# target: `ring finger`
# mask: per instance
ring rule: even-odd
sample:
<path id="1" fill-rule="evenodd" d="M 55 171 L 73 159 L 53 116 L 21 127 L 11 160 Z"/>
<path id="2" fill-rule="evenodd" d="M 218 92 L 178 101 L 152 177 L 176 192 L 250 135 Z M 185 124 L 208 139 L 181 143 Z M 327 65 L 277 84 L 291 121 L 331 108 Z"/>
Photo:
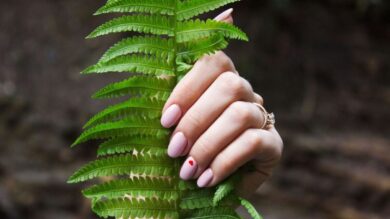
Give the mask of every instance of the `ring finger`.
<path id="1" fill-rule="evenodd" d="M 209 165 L 214 158 L 229 144 L 246 130 L 250 128 L 260 128 L 264 121 L 263 122 L 264 117 L 258 107 L 252 103 L 238 101 L 231 104 L 228 108 L 197 140 L 191 149 L 189 157 L 183 165 L 180 174 L 183 179 L 189 179 L 198 177 Z"/>

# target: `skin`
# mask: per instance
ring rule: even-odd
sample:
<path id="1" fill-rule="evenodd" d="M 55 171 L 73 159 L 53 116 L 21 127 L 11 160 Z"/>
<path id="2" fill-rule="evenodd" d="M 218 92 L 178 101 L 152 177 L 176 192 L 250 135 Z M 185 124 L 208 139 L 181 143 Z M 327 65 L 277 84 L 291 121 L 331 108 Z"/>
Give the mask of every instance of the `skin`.
<path id="1" fill-rule="evenodd" d="M 269 176 L 281 157 L 283 146 L 282 140 L 275 127 L 271 126 L 261 129 L 264 122 L 264 114 L 254 103 L 263 104 L 263 98 L 258 94 L 254 92 L 249 82 L 240 76 L 231 59 L 224 53 L 220 51 L 212 55 L 205 56 L 198 61 L 190 72 L 179 82 L 166 103 L 163 110 L 163 119 L 165 114 L 172 113 L 173 107 L 175 112 L 170 124 L 164 123 L 162 118 L 162 125 L 168 128 L 176 126 L 172 136 L 178 133 L 185 139 L 186 145 L 182 152 L 176 156 L 189 157 L 185 162 L 196 162 L 196 169 L 191 179 L 198 180 L 199 187 L 212 187 L 219 183 L 246 163 L 253 162 L 257 170 L 248 174 L 243 178 L 241 188 L 241 195 L 247 196 L 260 186 Z M 232 9 L 228 9 L 214 19 L 221 21 L 231 23 L 233 22 Z M 203 182 L 199 183 L 199 177 L 203 178 Z"/>

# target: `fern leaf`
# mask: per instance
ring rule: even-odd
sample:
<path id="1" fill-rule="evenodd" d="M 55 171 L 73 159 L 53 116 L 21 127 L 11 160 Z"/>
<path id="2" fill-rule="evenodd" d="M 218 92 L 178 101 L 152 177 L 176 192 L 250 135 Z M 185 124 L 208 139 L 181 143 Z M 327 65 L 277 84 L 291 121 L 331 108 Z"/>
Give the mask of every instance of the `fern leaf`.
<path id="1" fill-rule="evenodd" d="M 161 199 L 151 199 L 147 198 L 144 200 L 138 200 L 134 198 L 130 199 L 123 198 L 119 199 L 115 199 L 104 201 L 97 201 L 93 207 L 93 211 L 101 217 L 105 218 L 110 217 L 121 218 L 125 219 L 136 218 L 143 218 L 166 219 L 168 218 L 173 219 L 178 219 L 179 215 L 175 209 L 175 202 Z"/>
<path id="2" fill-rule="evenodd" d="M 111 33 L 128 32 L 136 32 L 149 34 L 164 35 L 173 36 L 174 32 L 173 28 L 173 22 L 174 22 L 172 18 L 158 15 L 132 15 L 130 16 L 123 16 L 112 20 L 105 23 L 94 30 L 91 34 L 86 37 L 89 38 L 94 38 L 99 36 L 106 35 Z"/>
<path id="3" fill-rule="evenodd" d="M 145 197 L 149 198 L 158 197 L 164 199 L 175 200 L 179 197 L 178 192 L 174 190 L 174 183 L 172 180 L 162 179 L 138 178 L 128 179 L 115 180 L 88 188 L 82 191 L 85 197 L 97 200 L 102 199 L 111 199 L 123 197 Z"/>
<path id="4" fill-rule="evenodd" d="M 109 13 L 123 13 L 127 12 L 130 13 L 134 12 L 143 13 L 149 13 L 153 14 L 155 13 L 169 15 L 174 15 L 174 6 L 175 0 L 117 0 L 114 2 L 109 2 L 98 10 L 94 15 L 97 15 Z"/>
<path id="5" fill-rule="evenodd" d="M 98 156 L 102 156 L 130 152 L 134 154 L 135 153 L 147 154 L 151 156 L 162 156 L 166 155 L 166 146 L 169 142 L 169 138 L 161 139 L 154 137 L 150 137 L 146 138 L 142 136 L 133 136 L 131 137 L 125 137 L 113 139 L 107 141 L 100 145 L 98 151 Z"/>
<path id="6" fill-rule="evenodd" d="M 178 59 L 181 60 L 187 60 L 192 63 L 193 62 L 201 57 L 206 54 L 211 54 L 219 50 L 221 50 L 227 47 L 228 43 L 220 34 L 215 34 L 217 35 L 214 35 L 209 38 L 202 39 L 198 41 L 187 42 L 179 45 L 179 51 L 177 54 Z"/>
<path id="7" fill-rule="evenodd" d="M 230 181 L 228 181 L 218 185 L 218 186 L 213 198 L 213 204 L 214 206 L 218 205 L 219 202 L 228 195 L 234 190 L 234 183 Z"/>
<path id="8" fill-rule="evenodd" d="M 212 193 L 211 191 L 207 189 L 208 190 L 196 190 L 189 192 L 181 199 L 180 206 L 181 209 L 195 209 L 211 207 L 213 206 L 211 195 Z"/>
<path id="9" fill-rule="evenodd" d="M 84 131 L 79 137 L 72 145 L 72 147 L 78 144 L 94 139 L 107 139 L 126 136 L 142 135 L 149 136 L 158 136 L 156 137 L 167 135 L 169 134 L 169 130 L 163 128 L 158 120 L 134 119 L 136 120 L 131 120 L 127 121 L 127 120 L 109 123 L 103 123 L 91 128 Z"/>
<path id="10" fill-rule="evenodd" d="M 159 94 L 167 96 L 172 90 L 175 85 L 175 81 L 171 78 L 165 79 L 160 79 L 151 77 L 141 76 L 134 76 L 130 78 L 120 82 L 110 84 L 97 92 L 93 96 L 93 98 L 107 98 L 120 97 L 126 95 L 137 95 L 139 94 L 143 96 L 154 96 Z"/>
<path id="11" fill-rule="evenodd" d="M 177 30 L 177 42 L 184 42 L 202 39 L 219 33 L 223 35 L 224 37 L 232 39 L 237 39 L 241 40 L 248 41 L 248 36 L 238 28 L 231 24 L 217 21 L 210 19 L 206 21 L 202 21 L 198 19 L 196 20 L 192 21 L 179 22 Z"/>
<path id="12" fill-rule="evenodd" d="M 186 1 L 180 2 L 178 6 L 177 17 L 178 20 L 183 20 L 188 19 L 201 14 L 221 7 L 231 3 L 239 1 L 240 0 L 189 0 L 191 1 Z"/>
<path id="13" fill-rule="evenodd" d="M 207 218 L 218 219 L 241 219 L 234 210 L 233 208 L 227 207 L 215 207 L 211 208 L 205 208 L 188 211 L 184 211 L 180 216 L 180 218 L 185 219 L 203 219 Z"/>
<path id="14" fill-rule="evenodd" d="M 84 128 L 100 123 L 107 122 L 113 122 L 117 120 L 124 119 L 131 117 L 146 117 L 152 119 L 158 119 L 161 115 L 161 109 L 164 105 L 164 101 L 156 99 L 146 98 L 132 98 L 132 99 L 125 101 L 107 108 L 94 116 L 85 124 Z"/>
<path id="15" fill-rule="evenodd" d="M 214 191 L 211 189 L 198 189 L 200 188 L 193 190 L 187 192 L 181 200 L 180 205 L 181 209 L 195 209 L 206 208 L 215 206 L 213 203 L 213 195 Z M 222 202 L 220 202 L 218 206 L 232 206 L 237 203 L 237 198 L 233 195 L 229 195 L 229 196 L 225 198 Z"/>
<path id="16" fill-rule="evenodd" d="M 147 156 L 120 155 L 119 156 L 115 156 L 101 159 L 94 161 L 86 165 L 79 170 L 73 175 L 69 178 L 68 183 L 75 183 L 85 181 L 93 178 L 105 176 L 115 176 L 130 174 L 130 173 L 135 174 L 153 175 L 168 176 L 172 174 L 172 160 L 166 157 L 158 158 L 155 157 L 151 158 Z"/>
<path id="17" fill-rule="evenodd" d="M 97 64 L 89 67 L 82 72 L 84 74 L 96 73 L 119 72 L 129 72 L 140 73 L 156 75 L 174 75 L 174 69 L 173 64 L 168 62 L 167 60 L 163 60 L 146 56 L 132 55 L 130 56 L 124 56 L 118 57 L 107 62 L 100 62 Z"/>
<path id="18" fill-rule="evenodd" d="M 238 171 L 221 183 L 215 188 L 217 188 L 213 198 L 213 203 L 214 205 L 218 205 L 218 203 L 233 192 L 235 187 L 242 177 L 242 173 L 239 171 Z M 239 170 L 244 171 L 245 171 L 243 167 Z"/>
<path id="19" fill-rule="evenodd" d="M 198 188 L 197 184 L 193 181 L 184 181 L 180 180 L 178 186 L 179 190 L 184 191 L 189 190 L 193 190 L 198 189 Z"/>
<path id="20" fill-rule="evenodd" d="M 144 37 L 137 36 L 135 37 L 127 38 L 119 42 L 110 48 L 102 57 L 98 62 L 106 62 L 123 55 L 126 55 L 134 53 L 141 53 L 150 55 L 154 55 L 155 57 L 159 57 L 167 59 L 170 57 L 173 57 L 173 39 L 164 39 L 157 37 L 150 36 Z"/>
<path id="21" fill-rule="evenodd" d="M 243 207 L 247 209 L 248 213 L 250 214 L 253 219 L 263 219 L 263 217 L 258 213 L 253 205 L 248 201 L 242 198 L 239 198 L 240 202 Z"/>

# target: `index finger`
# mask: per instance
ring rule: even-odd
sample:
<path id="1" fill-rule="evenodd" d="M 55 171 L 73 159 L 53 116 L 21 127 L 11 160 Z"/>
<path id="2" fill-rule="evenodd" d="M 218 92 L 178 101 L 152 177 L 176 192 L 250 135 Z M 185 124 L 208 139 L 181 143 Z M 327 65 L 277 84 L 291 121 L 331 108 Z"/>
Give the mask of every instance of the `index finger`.
<path id="1" fill-rule="evenodd" d="M 171 94 L 165 105 L 163 109 L 163 114 L 171 105 L 177 105 L 183 115 L 192 105 L 216 79 L 219 75 L 225 72 L 236 72 L 235 68 L 233 63 L 227 55 L 220 51 L 212 55 L 207 55 L 198 60 L 190 71 L 183 78 L 177 85 Z M 233 10 L 229 9 L 217 16 L 217 17 L 214 19 L 230 23 L 234 21 L 231 15 Z"/>

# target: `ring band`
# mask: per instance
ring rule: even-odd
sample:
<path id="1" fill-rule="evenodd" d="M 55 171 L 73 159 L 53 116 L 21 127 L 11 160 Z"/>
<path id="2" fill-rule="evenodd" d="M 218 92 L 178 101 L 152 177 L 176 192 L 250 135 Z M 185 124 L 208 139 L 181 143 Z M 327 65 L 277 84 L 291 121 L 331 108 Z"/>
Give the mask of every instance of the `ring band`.
<path id="1" fill-rule="evenodd" d="M 268 113 L 266 109 L 260 104 L 256 103 L 252 103 L 255 104 L 263 113 L 264 118 L 263 122 L 264 121 L 261 127 L 261 129 L 267 128 L 267 127 L 271 125 L 275 125 L 275 117 L 273 113 Z"/>

